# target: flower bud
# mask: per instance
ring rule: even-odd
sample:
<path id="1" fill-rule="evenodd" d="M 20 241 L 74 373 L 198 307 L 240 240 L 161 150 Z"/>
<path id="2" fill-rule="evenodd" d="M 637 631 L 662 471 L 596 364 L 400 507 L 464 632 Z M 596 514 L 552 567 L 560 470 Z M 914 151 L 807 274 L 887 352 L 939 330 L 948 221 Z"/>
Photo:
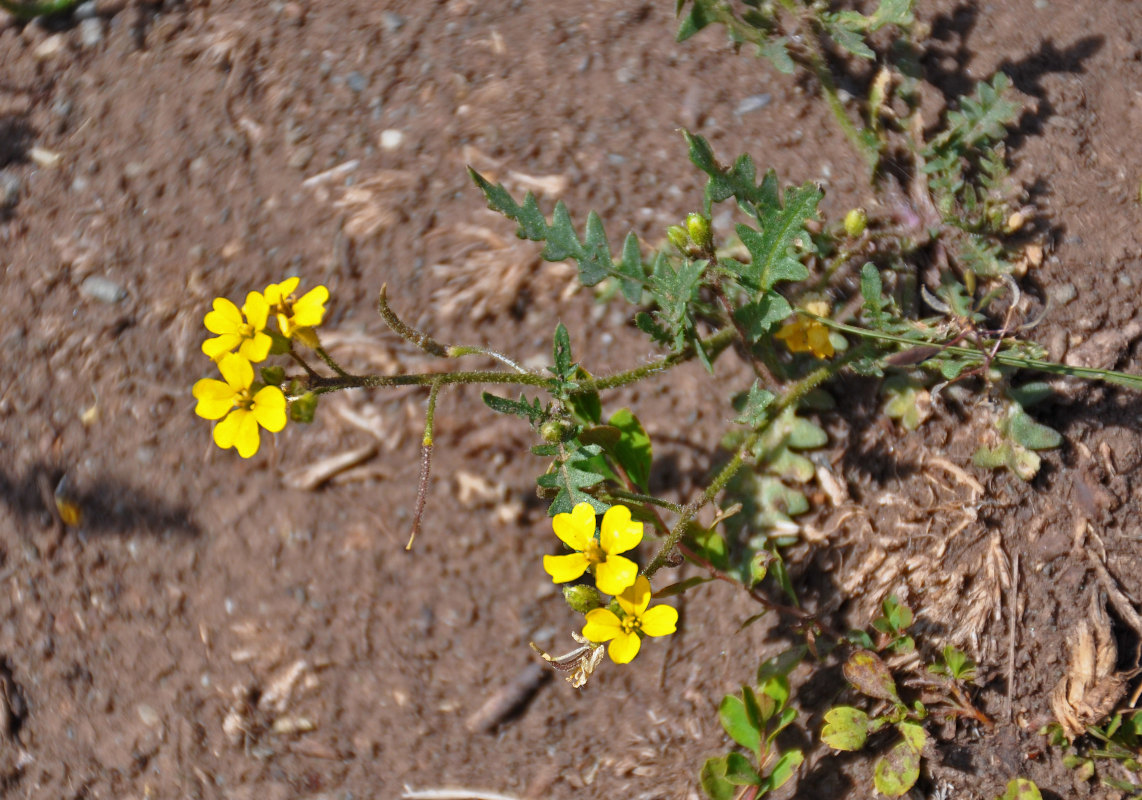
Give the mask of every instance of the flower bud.
<path id="1" fill-rule="evenodd" d="M 676 225 L 668 226 L 667 233 L 667 237 L 673 246 L 683 253 L 685 253 L 689 245 L 689 238 L 687 232 L 680 226 Z"/>
<path id="2" fill-rule="evenodd" d="M 318 395 L 311 391 L 292 401 L 290 405 L 290 417 L 292 421 L 307 424 L 313 421 L 318 401 Z"/>
<path id="3" fill-rule="evenodd" d="M 275 365 L 260 368 L 260 374 L 262 382 L 269 386 L 279 386 L 285 381 L 285 370 L 280 366 Z"/>
<path id="4" fill-rule="evenodd" d="M 593 587 L 585 585 L 569 585 L 563 587 L 564 598 L 570 608 L 577 612 L 585 614 L 590 611 L 601 606 L 601 601 L 598 591 Z"/>
<path id="5" fill-rule="evenodd" d="M 304 345 L 309 348 L 315 350 L 321 347 L 320 341 L 315 330 L 311 327 L 300 327 L 295 329 L 293 336 Z"/>
<path id="6" fill-rule="evenodd" d="M 557 419 L 552 419 L 543 423 L 539 429 L 539 434 L 544 441 L 550 444 L 555 444 L 563 440 L 568 427 L 565 421 Z"/>
<path id="7" fill-rule="evenodd" d="M 696 213 L 691 213 L 687 215 L 685 222 L 687 231 L 691 240 L 701 249 L 705 251 L 709 250 L 712 246 L 712 239 L 709 221 L 701 215 Z"/>
<path id="8" fill-rule="evenodd" d="M 846 234 L 851 238 L 857 238 L 864 232 L 867 226 L 867 214 L 863 208 L 854 208 L 848 212 L 844 218 L 843 224 Z"/>

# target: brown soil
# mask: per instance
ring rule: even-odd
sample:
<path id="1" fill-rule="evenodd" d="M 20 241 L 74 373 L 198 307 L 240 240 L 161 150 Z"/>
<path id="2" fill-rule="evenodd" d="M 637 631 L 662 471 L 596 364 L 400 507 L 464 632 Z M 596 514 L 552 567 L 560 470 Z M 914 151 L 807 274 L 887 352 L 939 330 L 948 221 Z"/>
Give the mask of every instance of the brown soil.
<path id="1" fill-rule="evenodd" d="M 468 163 L 517 190 L 537 189 L 546 208 L 562 198 L 578 221 L 597 209 L 613 239 L 631 227 L 651 242 L 701 200 L 677 128 L 706 135 L 724 159 L 745 151 L 789 182 L 821 181 L 829 215 L 873 201 L 859 165 L 809 85 L 783 78 L 712 31 L 675 46 L 672 4 L 576 0 L 555 4 L 459 0 L 427 2 L 123 2 L 95 0 L 93 21 L 0 22 L 0 236 L 4 274 L 0 411 L 0 709 L 0 795 L 43 798 L 365 798 L 457 785 L 522 797 L 698 798 L 697 768 L 727 747 L 715 706 L 791 639 L 780 628 L 738 626 L 759 609 L 726 585 L 708 585 L 683 599 L 681 634 L 649 645 L 631 668 L 603 668 L 584 691 L 538 677 L 528 641 L 561 652 L 574 622 L 538 563 L 553 541 L 532 482 L 539 467 L 526 426 L 484 410 L 474 389 L 443 395 L 427 514 L 413 553 L 403 551 L 415 494 L 423 397 L 419 392 L 353 393 L 325 402 L 313 427 L 292 426 L 248 463 L 213 446 L 188 390 L 208 370 L 199 348 L 208 303 L 294 274 L 333 293 L 325 343 L 357 370 L 433 367 L 389 333 L 371 308 L 383 283 L 396 309 L 445 341 L 484 343 L 525 360 L 546 358 L 558 318 L 597 372 L 631 363 L 620 310 L 573 291 L 573 271 L 545 264 L 488 210 L 464 173 Z M 950 401 L 919 431 L 905 435 L 877 413 L 871 387 L 853 384 L 837 395 L 855 398 L 830 417 L 832 469 L 859 512 L 827 505 L 807 524 L 822 540 L 798 553 L 807 602 L 844 610 L 855 625 L 891 590 L 920 610 L 934 641 L 957 640 L 978 655 L 989 682 L 979 701 L 998 722 L 995 732 L 962 727 L 934 747 L 922 785 L 939 797 L 993 798 L 1014 775 L 1031 777 L 1053 797 L 1116 796 L 1068 772 L 1037 734 L 1090 598 L 1102 590 L 1095 561 L 1131 596 L 1141 570 L 1139 398 L 1122 390 L 1064 386 L 1043 417 L 1067 436 L 1033 484 L 970 467 L 970 454 L 987 427 L 986 406 Z M 938 90 L 955 95 L 999 68 L 1011 75 L 1028 105 L 1010 154 L 1050 225 L 1054 250 L 1027 288 L 1054 303 L 1033 335 L 1057 357 L 1138 372 L 1136 298 L 1141 279 L 1142 6 L 1017 0 L 1003 3 L 920 3 L 934 36 L 925 64 Z M 635 403 L 655 436 L 658 489 L 685 498 L 714 454 L 711 434 L 728 416 L 697 368 L 606 402 Z M 869 760 L 815 754 L 794 785 L 797 797 L 867 797 Z M 289 488 L 309 462 L 357 447 L 378 451 L 344 481 L 311 491 Z M 466 724 L 498 691 L 534 684 L 518 714 L 473 733 Z M 837 686 L 799 699 L 802 729 L 816 731 Z M 62 476 L 84 522 L 66 531 L 50 509 Z M 1134 632 L 1112 607 L 1123 669 L 1132 666 Z M 768 105 L 742 112 L 741 100 L 765 93 Z"/>

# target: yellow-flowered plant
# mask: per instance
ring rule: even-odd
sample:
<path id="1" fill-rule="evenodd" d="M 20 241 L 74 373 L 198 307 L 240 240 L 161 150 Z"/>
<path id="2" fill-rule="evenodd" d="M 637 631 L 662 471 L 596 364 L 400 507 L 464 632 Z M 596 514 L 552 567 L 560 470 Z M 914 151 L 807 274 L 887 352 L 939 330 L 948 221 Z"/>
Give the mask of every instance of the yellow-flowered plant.
<path id="1" fill-rule="evenodd" d="M 219 297 L 214 300 L 212 311 L 205 315 L 205 327 L 216 336 L 203 342 L 202 350 L 208 357 L 217 360 L 236 349 L 239 354 L 252 363 L 264 361 L 269 354 L 273 339 L 265 332 L 270 308 L 263 294 L 251 291 L 241 309 L 228 299 Z"/>
<path id="2" fill-rule="evenodd" d="M 576 580 L 589 570 L 593 572 L 598 590 L 611 595 L 618 595 L 634 584 L 639 569 L 633 561 L 618 554 L 633 549 L 643 537 L 643 524 L 632 521 L 630 510 L 622 505 L 612 506 L 603 516 L 599 538 L 595 536 L 596 514 L 590 503 L 583 502 L 576 505 L 570 513 L 557 513 L 552 522 L 554 531 L 560 540 L 576 552 L 560 556 L 545 556 L 543 560 L 544 569 L 557 584 Z"/>
<path id="3" fill-rule="evenodd" d="M 785 344 L 792 353 L 807 352 L 820 359 L 830 358 L 835 355 L 835 349 L 830 340 L 829 330 L 822 322 L 799 315 L 796 319 L 782 326 L 774 336 Z M 811 313 L 821 317 L 828 316 L 830 309 L 828 303 L 821 301 L 812 301 L 805 304 L 805 309 Z"/>
<path id="4" fill-rule="evenodd" d="M 224 381 L 207 378 L 197 381 L 193 388 L 193 395 L 197 400 L 196 413 L 203 418 L 218 421 L 214 429 L 214 442 L 223 449 L 234 447 L 242 458 L 249 458 L 258 451 L 260 444 L 260 427 L 272 432 L 282 431 L 286 423 L 286 399 L 281 389 L 275 386 L 264 386 L 254 391 L 254 371 L 249 361 L 240 354 L 232 353 L 223 356 L 217 363 Z"/>
<path id="5" fill-rule="evenodd" d="M 617 614 L 608 608 L 598 608 L 588 612 L 582 634 L 584 638 L 597 643 L 609 642 L 607 653 L 616 664 L 629 663 L 639 653 L 642 636 L 659 637 L 675 633 L 678 617 L 676 609 L 666 605 L 649 606 L 651 598 L 651 588 L 649 580 L 644 576 L 639 576 L 634 584 L 615 598 L 621 613 Z"/>
<path id="6" fill-rule="evenodd" d="M 300 282 L 298 277 L 291 277 L 280 283 L 268 285 L 264 294 L 270 310 L 277 320 L 281 334 L 288 338 L 298 338 L 308 346 L 315 346 L 316 339 L 311 329 L 321 324 L 325 311 L 324 305 L 329 297 L 328 289 L 322 285 L 317 286 L 299 297 L 294 294 Z"/>

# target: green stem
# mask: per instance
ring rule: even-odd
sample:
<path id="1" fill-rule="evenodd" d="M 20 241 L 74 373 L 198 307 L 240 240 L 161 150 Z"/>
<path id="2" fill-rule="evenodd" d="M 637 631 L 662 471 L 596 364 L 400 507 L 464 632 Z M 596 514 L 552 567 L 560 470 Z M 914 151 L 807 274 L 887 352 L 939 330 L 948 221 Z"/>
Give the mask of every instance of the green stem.
<path id="1" fill-rule="evenodd" d="M 465 346 L 455 345 L 447 348 L 447 356 L 451 358 L 457 358 L 469 355 L 482 355 L 487 356 L 499 361 L 519 373 L 524 374 L 530 372 L 517 362 L 504 354 L 491 349 L 473 345 Z"/>
<path id="2" fill-rule="evenodd" d="M 319 346 L 313 349 L 324 363 L 340 377 L 349 377 L 349 375 L 327 352 L 323 347 Z"/>
<path id="3" fill-rule="evenodd" d="M 607 492 L 613 499 L 646 505 L 651 505 L 664 508 L 674 513 L 681 513 L 684 507 L 663 499 L 640 493 L 618 489 L 612 489 Z"/>
<path id="4" fill-rule="evenodd" d="M 417 497 L 410 534 L 405 550 L 411 550 L 415 538 L 418 533 L 426 504 L 431 467 L 431 458 L 433 449 L 434 421 L 437 398 L 442 384 L 438 383 L 431 384 L 426 413 L 424 433 L 422 439 L 422 455 Z"/>
<path id="5" fill-rule="evenodd" d="M 1136 390 L 1142 391 L 1142 376 L 1117 371 L 1066 365 L 1000 351 L 989 360 L 999 364 L 1065 376 L 1104 381 Z M 911 347 L 932 347 L 941 352 L 973 359 L 981 364 L 988 362 L 990 354 L 970 347 L 923 341 L 841 323 L 797 308 L 798 313 L 834 329 L 869 339 L 893 342 Z"/>

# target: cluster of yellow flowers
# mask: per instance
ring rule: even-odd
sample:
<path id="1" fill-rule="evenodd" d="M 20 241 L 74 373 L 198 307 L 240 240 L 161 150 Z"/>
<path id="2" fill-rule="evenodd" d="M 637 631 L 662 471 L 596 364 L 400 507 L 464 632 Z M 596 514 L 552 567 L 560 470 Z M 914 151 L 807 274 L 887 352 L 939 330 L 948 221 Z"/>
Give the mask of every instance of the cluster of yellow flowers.
<path id="1" fill-rule="evenodd" d="M 310 347 L 318 346 L 313 328 L 322 322 L 329 293 L 325 286 L 317 286 L 298 298 L 295 294 L 300 279 L 293 277 L 279 283 L 269 285 L 264 292 L 250 292 L 241 309 L 227 298 L 216 298 L 204 321 L 207 330 L 216 335 L 203 342 L 202 351 L 217 364 L 223 380 L 204 378 L 194 384 L 193 394 L 197 401 L 196 413 L 205 419 L 218 421 L 213 430 L 214 442 L 223 449 L 234 447 L 242 458 L 252 457 L 260 447 L 260 427 L 272 432 L 283 430 L 287 420 L 285 396 L 279 387 L 256 384 L 253 364 L 263 361 L 270 355 L 275 336 L 266 330 L 272 316 L 276 321 L 281 338 L 298 340 Z"/>
<path id="2" fill-rule="evenodd" d="M 673 608 L 664 604 L 650 608 L 651 590 L 649 579 L 639 574 L 637 564 L 620 554 L 636 547 L 642 539 L 643 525 L 632 520 L 630 510 L 622 505 L 612 506 L 605 513 L 596 539 L 596 513 L 589 503 L 583 502 L 575 506 L 570 513 L 559 513 L 553 519 L 553 529 L 558 538 L 574 552 L 568 555 L 543 557 L 543 567 L 556 583 L 574 581 L 589 571 L 593 573 L 598 591 L 614 596 L 613 608 L 601 607 L 588 610 L 581 637 L 596 644 L 609 642 L 607 652 L 615 663 L 626 664 L 639 653 L 642 636 L 664 636 L 675 632 L 679 613 Z"/>

